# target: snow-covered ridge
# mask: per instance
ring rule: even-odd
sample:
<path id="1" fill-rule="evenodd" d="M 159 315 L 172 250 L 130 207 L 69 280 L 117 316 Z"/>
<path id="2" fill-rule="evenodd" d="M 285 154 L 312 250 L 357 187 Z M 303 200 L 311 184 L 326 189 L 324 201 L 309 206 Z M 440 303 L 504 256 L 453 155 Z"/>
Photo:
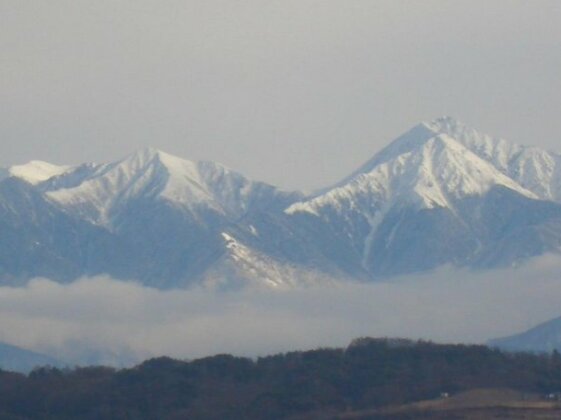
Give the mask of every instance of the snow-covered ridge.
<path id="1" fill-rule="evenodd" d="M 525 188 L 531 191 L 541 199 L 556 201 L 561 201 L 561 155 L 553 152 L 530 146 L 524 146 L 482 133 L 450 117 L 442 117 L 427 123 L 422 124 L 435 133 L 446 133 L 483 159 L 489 162 L 504 174 L 508 176 Z"/>
<path id="2" fill-rule="evenodd" d="M 476 261 L 480 251 L 486 247 L 488 239 L 478 231 L 480 224 L 488 227 L 489 208 L 485 205 L 505 189 L 514 193 L 505 195 L 526 203 L 559 199 L 559 156 L 552 153 L 513 144 L 480 133 L 447 116 L 430 122 L 421 123 L 396 139 L 353 173 L 342 181 L 308 199 L 296 202 L 284 210 L 288 216 L 307 215 L 316 216 L 306 222 L 333 232 L 345 246 L 338 252 L 327 251 L 333 256 L 350 250 L 366 272 L 384 275 L 408 266 L 436 266 L 445 262 L 466 261 L 467 254 Z M 553 239 L 547 246 L 557 247 Z M 525 255 L 532 255 L 533 250 L 525 250 Z M 448 243 L 443 249 L 441 243 Z"/>
<path id="3" fill-rule="evenodd" d="M 323 285 L 335 285 L 341 280 L 335 276 L 331 276 L 314 268 L 300 266 L 286 261 L 281 261 L 269 255 L 247 245 L 229 233 L 221 232 L 221 236 L 225 244 L 226 252 L 215 266 L 205 273 L 202 283 L 204 287 L 212 290 L 229 289 L 241 286 L 255 289 L 288 290 L 304 287 Z"/>
<path id="4" fill-rule="evenodd" d="M 267 184 L 251 181 L 240 174 L 214 162 L 196 162 L 182 159 L 156 149 L 145 148 L 116 162 L 104 164 L 85 164 L 70 169 L 46 180 L 39 186 L 49 199 L 65 209 L 95 224 L 110 226 L 124 206 L 136 199 L 151 200 L 162 200 L 194 216 L 200 211 L 212 211 L 234 219 L 242 216 L 257 200 L 265 201 L 291 194 L 279 190 Z"/>
<path id="5" fill-rule="evenodd" d="M 270 185 L 252 181 L 240 174 L 214 162 L 195 162 L 179 158 L 152 148 L 143 149 L 119 161 L 103 164 L 90 163 L 72 167 L 53 165 L 45 162 L 35 161 L 5 169 L 0 177 L 16 176 L 39 187 L 51 201 L 96 224 L 109 225 L 123 204 L 140 197 L 162 200 L 192 213 L 203 207 L 234 218 L 241 217 L 251 208 L 279 197 L 286 197 L 286 205 L 299 201 L 285 210 L 288 214 L 300 211 L 315 213 L 323 206 L 344 207 L 362 207 L 361 211 L 371 218 L 382 208 L 389 208 L 397 203 L 411 203 L 422 208 L 453 207 L 452 201 L 468 196 L 485 194 L 493 186 L 504 186 L 532 198 L 561 201 L 561 156 L 541 149 L 514 144 L 482 133 L 450 117 L 441 117 L 429 122 L 420 123 L 391 143 L 353 173 L 334 186 L 326 189 L 309 199 L 302 201 L 303 194 L 283 192 Z"/>
<path id="6" fill-rule="evenodd" d="M 397 205 L 414 205 L 420 208 L 454 207 L 453 201 L 472 196 L 481 196 L 495 186 L 502 186 L 513 190 L 529 198 L 539 198 L 540 194 L 524 186 L 494 163 L 492 156 L 502 159 L 513 150 L 523 150 L 518 146 L 513 146 L 503 141 L 498 141 L 465 128 L 449 118 L 435 120 L 430 123 L 421 123 L 391 143 L 355 172 L 329 190 L 307 201 L 295 203 L 285 211 L 289 214 L 303 212 L 318 214 L 322 207 L 327 206 L 339 211 L 343 208 L 353 208 L 373 219 L 378 212 L 389 209 Z"/>
<path id="7" fill-rule="evenodd" d="M 0 178 L 5 178 L 10 176 L 19 178 L 34 185 L 61 174 L 69 170 L 71 166 L 57 165 L 42 161 L 34 160 L 25 164 L 15 165 L 3 170 Z"/>
<path id="8" fill-rule="evenodd" d="M 68 281 L 85 274 L 102 273 L 141 281 L 155 287 L 184 287 L 195 283 L 221 288 L 249 285 L 282 289 L 304 284 L 323 284 L 327 278 L 369 280 L 433 269 L 444 264 L 477 268 L 508 265 L 561 248 L 561 206 L 546 200 L 560 200 L 559 155 L 534 148 L 516 145 L 480 133 L 452 119 L 444 118 L 419 124 L 387 146 L 345 180 L 311 197 L 281 191 L 267 184 L 251 180 L 238 173 L 214 162 L 193 162 L 153 149 L 144 149 L 115 162 L 65 167 L 36 162 L 0 171 L 0 177 L 19 177 L 28 183 L 8 180 L 0 185 L 0 215 L 8 233 L 0 238 L 0 252 L 19 257 L 0 260 L 0 268 L 18 282 L 47 274 Z"/>
<path id="9" fill-rule="evenodd" d="M 70 172 L 49 183 L 45 188 L 48 197 L 66 208 L 70 208 L 93 222 L 100 224 L 108 224 L 118 211 L 120 206 L 130 200 L 140 197 L 153 197 L 158 196 L 180 205 L 193 206 L 203 202 L 212 204 L 212 199 L 202 186 L 194 163 L 181 160 L 165 153 L 152 149 L 143 149 L 119 161 L 87 168 L 84 175 L 84 168 L 80 168 L 80 172 Z M 60 184 L 69 186 L 59 188 Z"/>

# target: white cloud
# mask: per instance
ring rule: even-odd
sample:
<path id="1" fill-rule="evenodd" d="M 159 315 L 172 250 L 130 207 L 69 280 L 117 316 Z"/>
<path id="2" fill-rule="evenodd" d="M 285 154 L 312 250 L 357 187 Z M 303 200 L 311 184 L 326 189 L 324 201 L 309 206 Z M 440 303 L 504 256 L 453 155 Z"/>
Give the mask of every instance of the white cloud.
<path id="1" fill-rule="evenodd" d="M 284 292 L 248 291 L 222 294 L 198 289 L 163 291 L 101 277 L 84 279 L 68 285 L 61 285 L 47 279 L 35 279 L 25 288 L 0 287 L 0 340 L 50 354 L 71 362 L 129 363 L 149 356 L 168 355 L 179 358 L 192 358 L 224 352 L 250 356 L 322 346 L 343 346 L 357 336 L 395 336 L 450 341 L 482 342 L 490 338 L 519 332 L 545 320 L 561 315 L 559 305 L 561 298 L 561 258 L 557 256 L 540 257 L 520 268 L 475 273 L 447 268 L 428 274 L 395 279 L 387 282 L 371 284 L 349 284 Z"/>

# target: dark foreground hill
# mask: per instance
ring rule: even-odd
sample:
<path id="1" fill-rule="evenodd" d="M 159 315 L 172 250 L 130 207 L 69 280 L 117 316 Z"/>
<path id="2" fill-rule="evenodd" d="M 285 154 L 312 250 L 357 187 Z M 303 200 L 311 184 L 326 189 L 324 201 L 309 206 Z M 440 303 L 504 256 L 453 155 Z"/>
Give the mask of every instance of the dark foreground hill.
<path id="1" fill-rule="evenodd" d="M 325 349 L 274 355 L 253 360 L 225 355 L 220 355 L 188 362 L 164 358 L 152 359 L 132 369 L 117 370 L 103 367 L 95 367 L 66 370 L 51 368 L 39 368 L 27 376 L 3 371 L 0 375 L 0 418 L 5 419 L 229 419 L 334 418 L 410 418 L 406 407 L 424 400 L 436 401 L 444 393 L 465 402 L 459 395 L 466 391 L 484 388 L 509 389 L 518 395 L 528 395 L 542 413 L 558 409 L 556 403 L 543 396 L 561 391 L 561 357 L 556 353 L 550 355 L 510 354 L 483 346 L 448 345 L 385 339 L 359 339 L 345 349 Z M 390 411 L 401 406 L 401 412 Z M 479 406 L 480 415 L 486 409 Z M 496 400 L 504 401 L 504 395 Z"/>
<path id="2" fill-rule="evenodd" d="M 386 419 L 467 419 L 473 420 L 494 419 L 561 419 L 561 405 L 554 394 L 548 396 L 505 388 L 483 388 L 464 391 L 452 396 L 447 396 L 413 403 L 368 410 L 351 411 L 337 414 L 330 417 L 342 420 L 350 419 L 361 420 L 375 419 L 379 420 Z"/>

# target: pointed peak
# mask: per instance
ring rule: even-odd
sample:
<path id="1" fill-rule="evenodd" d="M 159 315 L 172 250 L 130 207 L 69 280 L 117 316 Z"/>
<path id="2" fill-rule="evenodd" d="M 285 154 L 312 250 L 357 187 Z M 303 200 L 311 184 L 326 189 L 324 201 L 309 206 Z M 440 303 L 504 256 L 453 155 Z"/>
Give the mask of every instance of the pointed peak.
<path id="1" fill-rule="evenodd" d="M 128 158 L 135 158 L 144 161 L 152 160 L 154 158 L 164 155 L 166 155 L 166 153 L 158 149 L 151 147 L 145 147 L 137 150 L 131 154 Z"/>
<path id="2" fill-rule="evenodd" d="M 441 116 L 430 121 L 421 123 L 424 126 L 433 131 L 437 133 L 444 133 L 452 136 L 466 134 L 466 133 L 475 134 L 480 134 L 478 131 L 468 126 L 463 122 L 453 117 L 449 116 Z"/>
<path id="3" fill-rule="evenodd" d="M 386 148 L 382 149 L 381 153 L 399 153 L 413 149 L 423 145 L 430 139 L 439 135 L 446 135 L 455 138 L 457 133 L 477 132 L 470 128 L 462 122 L 454 117 L 445 115 L 433 119 L 429 121 L 423 121 L 414 126 L 408 131 L 398 137 L 389 144 Z"/>
<path id="4" fill-rule="evenodd" d="M 151 164 L 162 165 L 165 167 L 171 167 L 187 163 L 192 163 L 189 161 L 172 155 L 152 147 L 145 147 L 136 151 L 117 162 L 119 165 L 123 164 L 127 166 L 131 165 L 134 167 L 141 168 Z"/>
<path id="5" fill-rule="evenodd" d="M 372 158 L 372 163 L 378 163 L 389 158 L 392 158 L 404 153 L 408 152 L 423 146 L 427 141 L 442 133 L 430 124 L 433 124 L 424 122 L 415 126 L 394 140 L 377 154 Z"/>
<path id="6" fill-rule="evenodd" d="M 469 151 L 483 159 L 502 169 L 493 159 L 494 154 L 511 155 L 507 150 L 516 147 L 505 141 L 493 138 L 470 127 L 453 117 L 449 116 L 442 116 L 429 121 L 421 122 L 394 140 L 352 174 L 333 186 L 320 191 L 320 194 L 330 189 L 344 185 L 360 175 L 371 172 L 380 165 L 412 154 L 418 155 L 427 150 L 437 151 L 445 149 L 452 151 L 453 153 Z"/>
<path id="7" fill-rule="evenodd" d="M 465 126 L 465 124 L 461 121 L 451 116 L 446 115 L 435 118 L 429 122 L 424 123 L 430 126 Z"/>
<path id="8" fill-rule="evenodd" d="M 499 137 L 495 137 L 478 130 L 458 120 L 448 116 L 444 116 L 435 119 L 422 125 L 436 134 L 445 134 L 451 137 L 463 145 L 470 150 L 486 160 L 491 161 L 503 171 L 506 171 L 509 158 L 518 153 L 525 147 Z"/>
<path id="9" fill-rule="evenodd" d="M 187 174 L 193 179 L 201 177 L 217 177 L 227 175 L 237 176 L 245 178 L 245 176 L 218 162 L 201 160 L 203 161 L 191 160 L 176 156 L 152 147 L 147 147 L 138 150 L 132 154 L 122 159 L 119 163 L 131 164 L 137 167 L 144 167 L 151 164 L 156 164 L 166 169 L 168 172 L 178 174 Z"/>

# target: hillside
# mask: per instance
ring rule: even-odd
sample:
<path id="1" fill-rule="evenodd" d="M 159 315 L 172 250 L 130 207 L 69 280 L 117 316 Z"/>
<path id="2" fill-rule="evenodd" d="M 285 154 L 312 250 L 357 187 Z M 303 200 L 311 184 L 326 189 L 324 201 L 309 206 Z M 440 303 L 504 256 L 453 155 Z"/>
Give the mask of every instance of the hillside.
<path id="1" fill-rule="evenodd" d="M 561 415 L 561 403 L 555 400 L 550 400 L 543 395 L 527 392 L 516 391 L 506 388 L 492 389 L 475 389 L 459 393 L 452 396 L 441 397 L 434 399 L 374 410 L 363 410 L 336 415 L 332 418 L 341 420 L 348 419 L 366 420 L 371 419 L 461 419 L 483 420 L 500 418 L 549 419 L 558 419 Z"/>
<path id="2" fill-rule="evenodd" d="M 0 372 L 0 415 L 4 418 L 96 419 L 101 418 L 124 419 L 225 419 L 413 418 L 419 413 L 437 413 L 435 418 L 455 414 L 478 413 L 474 418 L 483 418 L 490 413 L 528 412 L 557 413 L 560 407 L 544 396 L 561 390 L 561 361 L 557 355 L 508 354 L 482 346 L 444 345 L 396 339 L 364 339 L 355 340 L 347 349 L 324 349 L 273 355 L 254 360 L 226 355 L 219 355 L 187 362 L 164 358 L 149 360 L 134 368 L 121 370 L 99 367 L 62 370 L 51 368 L 36 369 L 28 376 L 6 372 Z M 442 400 L 442 393 L 447 393 L 451 398 Z"/>
<path id="3" fill-rule="evenodd" d="M 556 318 L 540 324 L 524 332 L 507 337 L 503 337 L 491 340 L 487 343 L 491 346 L 497 347 L 509 351 L 545 352 L 551 352 L 555 350 L 561 351 L 561 318 Z"/>

